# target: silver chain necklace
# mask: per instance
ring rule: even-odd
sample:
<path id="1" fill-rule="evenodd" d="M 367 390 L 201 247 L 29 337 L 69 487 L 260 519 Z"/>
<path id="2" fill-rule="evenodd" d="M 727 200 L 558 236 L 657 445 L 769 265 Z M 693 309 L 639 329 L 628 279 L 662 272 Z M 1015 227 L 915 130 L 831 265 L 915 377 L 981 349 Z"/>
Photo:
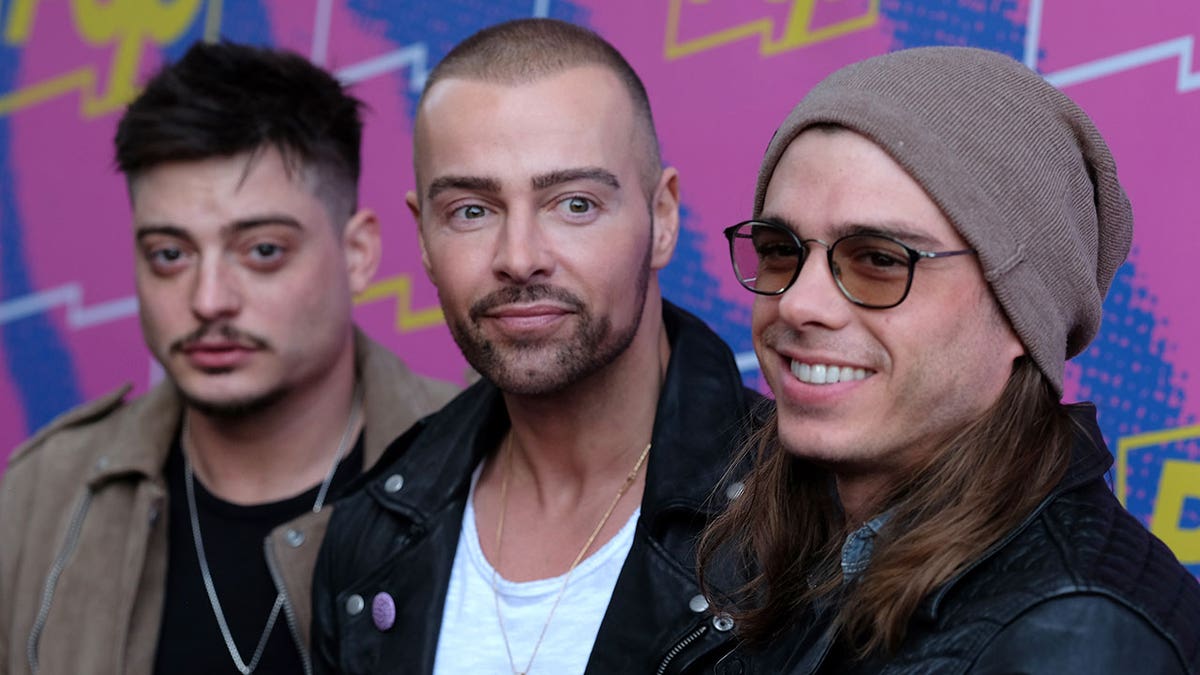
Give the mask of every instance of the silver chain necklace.
<path id="1" fill-rule="evenodd" d="M 278 591 L 273 607 L 249 664 L 245 663 L 233 639 L 218 598 L 205 554 L 194 493 L 194 480 L 188 444 L 190 426 L 186 412 L 183 418 L 180 443 L 185 464 L 185 487 L 193 540 L 206 592 L 228 652 L 241 675 L 251 675 L 259 663 L 284 602 L 284 595 Z M 312 509 L 313 514 L 321 510 L 333 477 L 347 447 L 355 421 L 361 411 L 361 391 L 356 385 L 351 411 L 334 459 L 321 485 Z"/>

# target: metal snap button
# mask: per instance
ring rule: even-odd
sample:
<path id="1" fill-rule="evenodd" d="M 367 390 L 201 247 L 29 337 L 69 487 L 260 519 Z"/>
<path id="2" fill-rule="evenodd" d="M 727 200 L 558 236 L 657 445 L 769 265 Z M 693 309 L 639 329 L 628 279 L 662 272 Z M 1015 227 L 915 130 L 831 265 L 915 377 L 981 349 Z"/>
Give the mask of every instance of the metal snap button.
<path id="1" fill-rule="evenodd" d="M 703 595 L 697 594 L 690 599 L 689 604 L 689 608 L 695 613 L 701 613 L 707 610 L 709 606 L 709 603 Z"/>
<path id="2" fill-rule="evenodd" d="M 404 479 L 402 475 L 398 474 L 393 474 L 386 479 L 384 486 L 385 491 L 389 493 L 396 493 L 403 487 Z"/>
<path id="3" fill-rule="evenodd" d="M 360 614 L 363 610 L 365 606 L 365 602 L 362 596 L 357 594 L 354 594 L 349 597 L 346 602 L 346 611 L 352 616 Z"/>
<path id="4" fill-rule="evenodd" d="M 727 499 L 731 501 L 737 499 L 743 492 L 745 487 L 743 482 L 737 481 L 728 486 L 725 492 Z"/>
<path id="5" fill-rule="evenodd" d="M 288 529 L 285 534 L 285 541 L 293 548 L 297 548 L 303 544 L 305 540 L 305 537 L 303 533 L 295 529 Z"/>
<path id="6" fill-rule="evenodd" d="M 727 613 L 723 613 L 713 618 L 712 624 L 715 629 L 720 632 L 729 632 L 734 626 L 734 620 Z"/>

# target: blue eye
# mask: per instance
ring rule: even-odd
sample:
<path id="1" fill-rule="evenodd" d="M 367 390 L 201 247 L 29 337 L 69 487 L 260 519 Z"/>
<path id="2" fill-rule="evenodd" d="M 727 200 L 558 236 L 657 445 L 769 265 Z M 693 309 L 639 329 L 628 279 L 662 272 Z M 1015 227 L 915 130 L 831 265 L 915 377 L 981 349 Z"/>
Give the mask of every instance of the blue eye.
<path id="1" fill-rule="evenodd" d="M 470 220 L 478 219 L 486 216 L 486 210 L 483 206 L 476 204 L 469 204 L 471 205 L 462 206 L 455 210 L 455 215 Z"/>

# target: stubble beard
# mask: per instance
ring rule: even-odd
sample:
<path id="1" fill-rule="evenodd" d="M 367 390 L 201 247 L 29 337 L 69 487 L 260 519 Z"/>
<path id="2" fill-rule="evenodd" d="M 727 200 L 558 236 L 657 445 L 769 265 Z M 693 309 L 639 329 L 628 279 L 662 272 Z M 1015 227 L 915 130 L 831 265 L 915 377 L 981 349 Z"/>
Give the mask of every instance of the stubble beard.
<path id="1" fill-rule="evenodd" d="M 260 414 L 276 405 L 291 392 L 287 386 L 280 384 L 262 392 L 236 397 L 220 399 L 204 398 L 186 390 L 180 383 L 179 379 L 171 376 L 167 361 L 159 359 L 176 391 L 186 406 L 206 416 L 229 422 L 239 421 Z M 187 335 L 172 342 L 168 347 L 168 354 L 178 353 L 191 342 L 195 342 L 212 333 L 218 334 L 226 339 L 240 342 L 268 352 L 273 348 L 266 339 L 238 329 L 224 322 L 203 325 Z M 218 369 L 206 371 L 206 377 L 219 377 L 233 371 Z"/>
<path id="2" fill-rule="evenodd" d="M 208 417 L 222 420 L 228 422 L 240 421 L 258 415 L 271 408 L 286 397 L 288 390 L 283 387 L 278 387 L 264 393 L 238 398 L 219 400 L 204 399 L 192 395 L 177 385 L 176 389 L 184 402 L 189 408 Z"/>
<path id="3" fill-rule="evenodd" d="M 447 315 L 447 323 L 453 337 L 467 361 L 474 369 L 506 393 L 529 396 L 544 396 L 556 394 L 598 372 L 621 356 L 632 343 L 638 331 L 648 291 L 651 249 L 648 245 L 636 284 L 636 313 L 628 326 L 615 330 L 609 317 L 596 317 L 582 300 L 569 291 L 549 285 L 508 286 L 491 293 L 473 304 L 465 317 Z M 573 333 L 565 340 L 547 341 L 540 340 L 496 342 L 485 336 L 479 322 L 481 317 L 492 308 L 505 304 L 534 302 L 550 298 L 572 309 L 577 325 Z M 541 353 L 541 361 L 531 363 Z"/>

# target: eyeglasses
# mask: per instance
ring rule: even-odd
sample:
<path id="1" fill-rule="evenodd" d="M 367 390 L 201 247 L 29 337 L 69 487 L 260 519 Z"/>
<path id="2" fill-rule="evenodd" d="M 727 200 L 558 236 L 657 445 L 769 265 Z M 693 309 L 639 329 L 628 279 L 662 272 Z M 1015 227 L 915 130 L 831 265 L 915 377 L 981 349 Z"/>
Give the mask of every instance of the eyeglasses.
<path id="1" fill-rule="evenodd" d="M 809 253 L 808 244 L 814 243 L 826 248 L 829 268 L 839 289 L 850 302 L 866 308 L 885 309 L 897 306 L 906 298 L 911 286 L 915 265 L 920 260 L 976 253 L 973 249 L 937 252 L 917 250 L 888 236 L 872 234 L 853 234 L 842 237 L 830 244 L 817 239 L 800 239 L 791 229 L 775 223 L 749 220 L 725 229 L 724 233 L 729 242 L 731 259 L 735 274 L 743 287 L 760 295 L 781 295 L 794 284 Z"/>

